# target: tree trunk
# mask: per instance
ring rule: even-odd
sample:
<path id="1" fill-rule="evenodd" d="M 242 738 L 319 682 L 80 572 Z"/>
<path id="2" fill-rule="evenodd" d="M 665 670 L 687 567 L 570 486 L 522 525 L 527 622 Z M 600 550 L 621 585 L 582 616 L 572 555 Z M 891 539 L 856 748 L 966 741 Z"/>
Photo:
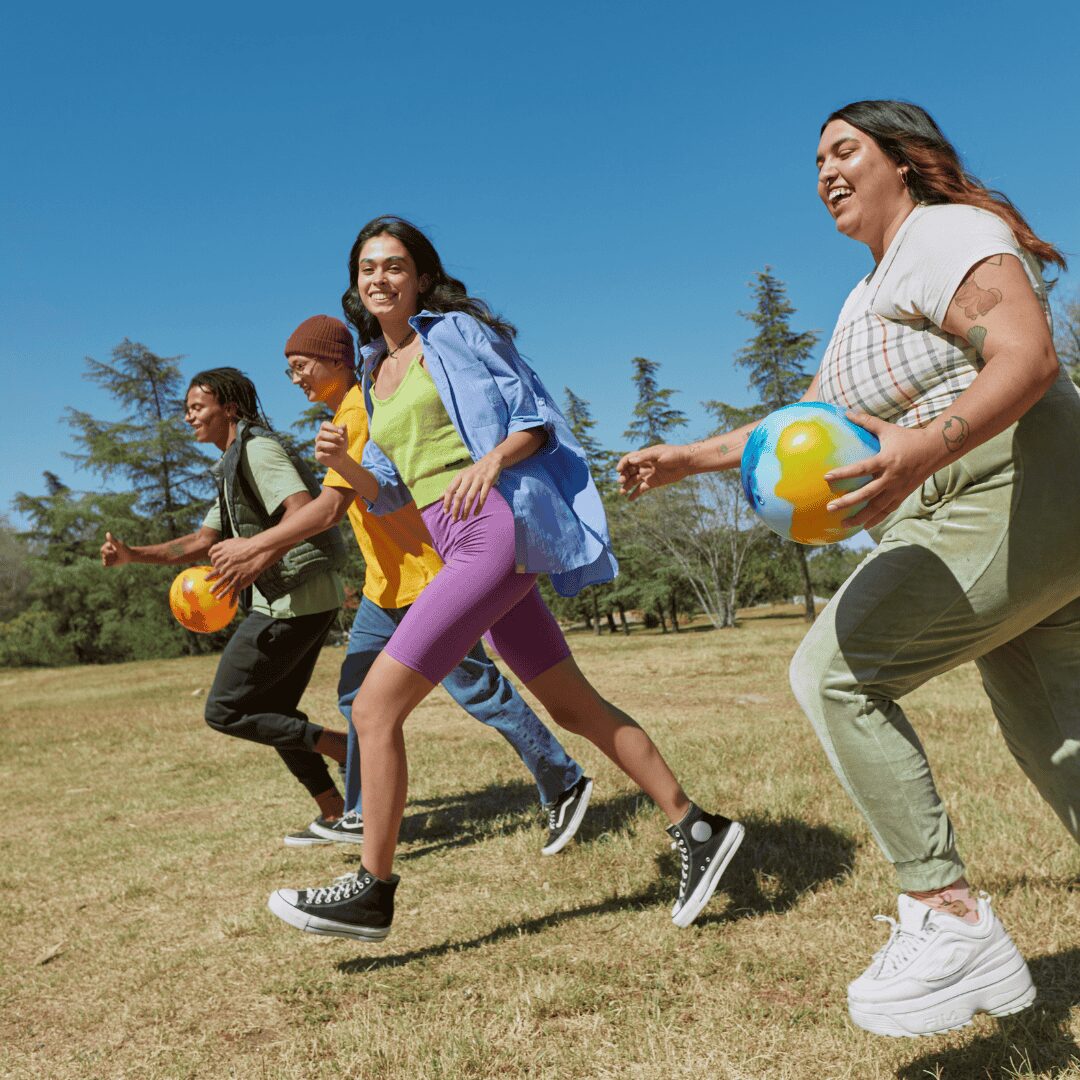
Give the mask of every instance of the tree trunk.
<path id="1" fill-rule="evenodd" d="M 595 636 L 601 636 L 602 630 L 601 621 L 597 594 L 595 588 L 592 592 L 593 623 Z"/>
<path id="2" fill-rule="evenodd" d="M 672 628 L 676 633 L 680 632 L 680 628 L 677 616 L 677 602 L 675 594 L 671 593 L 669 600 L 670 605 L 669 609 Z"/>
<path id="3" fill-rule="evenodd" d="M 805 608 L 804 617 L 807 622 L 813 622 L 816 616 L 813 585 L 811 579 L 805 548 L 797 543 L 796 549 L 803 581 Z"/>
<path id="4" fill-rule="evenodd" d="M 662 630 L 662 634 L 666 634 L 668 630 L 662 603 L 658 601 L 657 603 L 656 610 Z"/>
<path id="5" fill-rule="evenodd" d="M 629 636 L 630 630 L 624 606 L 620 603 L 616 604 L 619 614 L 622 628 L 624 635 Z"/>
<path id="6" fill-rule="evenodd" d="M 606 614 L 609 630 L 612 634 L 616 633 L 617 628 L 616 627 L 612 611 L 609 609 Z"/>

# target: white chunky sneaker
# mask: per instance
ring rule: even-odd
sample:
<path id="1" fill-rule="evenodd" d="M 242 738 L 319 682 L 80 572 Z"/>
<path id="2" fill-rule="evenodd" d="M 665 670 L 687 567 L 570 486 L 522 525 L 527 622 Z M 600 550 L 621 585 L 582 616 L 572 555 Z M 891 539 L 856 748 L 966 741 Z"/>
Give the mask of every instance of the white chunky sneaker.
<path id="1" fill-rule="evenodd" d="M 1000 1017 L 1022 1010 L 1033 1002 L 1037 994 L 1025 961 L 992 910 L 985 892 L 977 902 L 979 921 L 975 925 L 938 911 L 904 893 L 898 899 L 899 921 L 879 914 L 875 920 L 891 923 L 892 931 L 887 943 L 875 955 L 868 969 L 848 986 L 848 1010 L 855 1025 L 877 1034 L 903 1037 L 936 1034 L 968 1025 L 977 1011 Z"/>

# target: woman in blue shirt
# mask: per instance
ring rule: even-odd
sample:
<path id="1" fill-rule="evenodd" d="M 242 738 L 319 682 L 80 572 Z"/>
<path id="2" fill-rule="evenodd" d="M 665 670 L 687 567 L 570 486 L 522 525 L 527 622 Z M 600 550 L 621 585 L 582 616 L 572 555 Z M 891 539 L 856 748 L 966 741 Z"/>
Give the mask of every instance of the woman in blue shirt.
<path id="1" fill-rule="evenodd" d="M 311 932 L 382 941 L 389 932 L 398 877 L 391 872 L 408 783 L 402 724 L 482 633 L 560 725 L 589 739 L 642 788 L 666 814 L 682 867 L 673 921 L 688 927 L 706 904 L 742 838 L 743 826 L 692 804 L 648 735 L 632 719 L 601 697 L 578 669 L 557 623 L 538 595 L 536 576 L 546 572 L 559 592 L 570 597 L 589 584 L 612 579 L 617 571 L 601 502 L 580 446 L 541 382 L 512 345 L 515 330 L 447 273 L 428 237 L 403 219 L 380 216 L 362 229 L 349 255 L 350 285 L 342 304 L 363 345 L 362 383 L 372 431 L 360 466 L 348 457 L 343 431 L 325 424 L 315 444 L 318 460 L 339 472 L 376 513 L 389 511 L 415 497 L 445 566 L 417 600 L 372 668 L 354 703 L 353 718 L 361 743 L 361 785 L 365 795 L 365 842 L 361 870 L 325 888 L 274 892 L 270 909 L 291 924 Z"/>

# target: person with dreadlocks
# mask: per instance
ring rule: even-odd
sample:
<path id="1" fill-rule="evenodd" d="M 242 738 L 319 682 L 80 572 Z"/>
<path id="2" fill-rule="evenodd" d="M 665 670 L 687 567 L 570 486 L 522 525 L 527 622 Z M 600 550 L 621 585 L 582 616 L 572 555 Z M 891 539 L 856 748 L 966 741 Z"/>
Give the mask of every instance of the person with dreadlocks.
<path id="1" fill-rule="evenodd" d="M 323 758 L 345 762 L 346 736 L 309 721 L 298 705 L 345 594 L 336 570 L 345 562 L 344 545 L 336 526 L 295 545 L 257 578 L 243 598 L 247 614 L 223 651 L 205 707 L 205 722 L 216 731 L 274 747 L 289 770 L 313 797 L 320 812 L 313 825 L 327 827 L 340 817 L 345 806 Z M 224 367 L 201 372 L 192 379 L 186 395 L 185 418 L 198 442 L 214 444 L 223 455 L 211 468 L 218 495 L 197 532 L 156 545 L 131 547 L 108 531 L 100 554 L 106 568 L 132 562 L 174 566 L 206 560 L 210 547 L 226 536 L 251 537 L 289 517 L 317 496 L 320 487 L 308 468 L 279 441 L 262 409 L 253 383 L 239 369 Z M 307 828 L 284 838 L 293 846 L 327 842 Z"/>

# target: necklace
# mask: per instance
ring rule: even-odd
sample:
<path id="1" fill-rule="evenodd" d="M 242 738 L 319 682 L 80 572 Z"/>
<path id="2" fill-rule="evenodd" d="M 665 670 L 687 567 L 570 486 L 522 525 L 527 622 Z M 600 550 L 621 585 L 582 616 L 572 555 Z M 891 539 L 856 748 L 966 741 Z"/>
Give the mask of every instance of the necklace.
<path id="1" fill-rule="evenodd" d="M 409 334 L 392 350 L 388 350 L 385 355 L 384 359 L 392 358 L 403 348 L 410 343 L 412 339 L 416 334 L 416 330 L 411 330 Z"/>

